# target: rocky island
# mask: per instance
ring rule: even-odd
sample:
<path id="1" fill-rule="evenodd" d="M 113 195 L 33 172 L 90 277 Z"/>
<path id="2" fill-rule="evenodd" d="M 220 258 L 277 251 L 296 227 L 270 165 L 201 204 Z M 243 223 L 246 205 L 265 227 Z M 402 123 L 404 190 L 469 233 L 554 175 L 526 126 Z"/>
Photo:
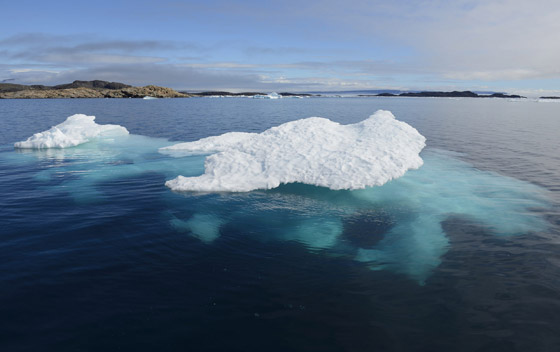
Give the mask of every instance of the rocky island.
<path id="1" fill-rule="evenodd" d="M 406 92 L 398 94 L 389 93 L 385 93 L 370 95 L 360 95 L 358 96 L 366 97 L 370 96 L 377 97 L 447 97 L 456 97 L 479 98 L 515 98 L 513 99 L 527 98 L 519 95 L 510 95 L 502 93 L 484 94 L 478 94 L 471 91 L 454 91 L 450 92 L 432 91 L 423 91 L 421 92 Z"/>
<path id="2" fill-rule="evenodd" d="M 116 82 L 110 82 L 98 80 L 90 81 L 81 81 L 77 80 L 71 83 L 53 86 L 35 85 L 25 85 L 6 83 L 0 83 L 0 99 L 37 99 L 60 98 L 142 98 L 146 97 L 161 98 L 170 98 L 189 97 L 193 95 L 178 92 L 170 88 L 161 87 L 153 85 L 141 87 L 136 87 Z"/>

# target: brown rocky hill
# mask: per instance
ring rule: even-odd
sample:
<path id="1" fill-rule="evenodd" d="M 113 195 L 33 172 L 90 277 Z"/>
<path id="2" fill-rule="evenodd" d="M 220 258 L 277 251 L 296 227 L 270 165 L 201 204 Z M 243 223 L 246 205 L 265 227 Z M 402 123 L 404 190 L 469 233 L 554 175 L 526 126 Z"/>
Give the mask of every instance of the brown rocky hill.
<path id="1" fill-rule="evenodd" d="M 142 98 L 148 96 L 158 98 L 168 98 L 189 97 L 191 95 L 178 92 L 173 89 L 151 85 L 143 87 L 135 87 L 116 82 L 96 81 L 74 81 L 73 83 L 54 86 L 46 86 L 38 85 L 30 86 L 4 83 L 0 85 L 0 99 L 37 99 L 60 98 Z"/>

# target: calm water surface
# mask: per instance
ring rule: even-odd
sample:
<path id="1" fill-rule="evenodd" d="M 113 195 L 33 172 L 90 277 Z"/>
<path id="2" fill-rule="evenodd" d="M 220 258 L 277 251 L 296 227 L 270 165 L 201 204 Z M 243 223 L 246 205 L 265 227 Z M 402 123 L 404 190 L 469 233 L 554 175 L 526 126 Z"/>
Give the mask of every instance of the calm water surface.
<path id="1" fill-rule="evenodd" d="M 476 99 L 370 98 L 333 98 L 268 100 L 195 98 L 150 100 L 120 99 L 0 100 L 0 331 L 0 350 L 5 351 L 207 351 L 560 351 L 560 104 Z M 157 153 L 157 147 L 173 141 L 190 141 L 231 131 L 260 132 L 284 122 L 317 115 L 346 124 L 361 121 L 379 109 L 388 110 L 427 137 L 424 167 L 384 186 L 357 192 L 335 191 L 303 185 L 287 185 L 275 190 L 233 194 L 177 194 L 164 187 L 164 181 L 179 175 L 196 175 L 203 171 L 203 156 L 175 160 Z M 119 149 L 83 147 L 61 151 L 14 151 L 13 143 L 61 122 L 76 112 L 96 116 L 98 124 L 112 123 L 125 126 L 132 134 L 147 136 L 135 148 Z M 193 232 L 217 223 L 217 238 L 205 239 Z"/>

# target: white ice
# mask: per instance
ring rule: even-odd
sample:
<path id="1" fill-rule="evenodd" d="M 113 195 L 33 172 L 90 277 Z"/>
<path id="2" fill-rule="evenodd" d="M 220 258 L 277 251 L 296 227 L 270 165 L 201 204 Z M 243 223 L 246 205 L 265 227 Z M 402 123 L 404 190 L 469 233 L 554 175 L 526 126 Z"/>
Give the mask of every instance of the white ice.
<path id="1" fill-rule="evenodd" d="M 82 114 L 76 114 L 67 118 L 64 122 L 52 127 L 49 130 L 37 133 L 25 140 L 14 144 L 15 148 L 26 149 L 66 148 L 76 146 L 90 141 L 96 138 L 110 138 L 116 136 L 129 135 L 127 129 L 121 126 L 108 124 L 104 125 L 100 125 L 94 122 L 96 116 L 89 116 Z"/>
<path id="2" fill-rule="evenodd" d="M 183 156 L 187 153 L 216 153 L 206 158 L 204 175 L 196 177 L 185 177 L 181 176 L 166 182 L 167 186 L 176 191 L 219 191 L 242 192 L 260 189 L 271 189 L 287 183 L 302 183 L 330 188 L 334 190 L 349 189 L 360 189 L 372 186 L 379 186 L 391 180 L 402 176 L 407 170 L 419 168 L 423 162 L 419 155 L 425 144 L 425 138 L 414 128 L 403 122 L 396 120 L 391 112 L 380 110 L 367 119 L 356 124 L 342 125 L 324 118 L 314 117 L 293 121 L 269 129 L 261 133 L 227 133 L 220 136 L 209 137 L 194 142 L 182 143 L 160 149 L 161 152 L 175 156 Z"/>
<path id="3" fill-rule="evenodd" d="M 275 92 L 273 92 L 266 95 L 262 95 L 258 94 L 253 96 L 254 99 L 279 99 L 283 97 Z"/>

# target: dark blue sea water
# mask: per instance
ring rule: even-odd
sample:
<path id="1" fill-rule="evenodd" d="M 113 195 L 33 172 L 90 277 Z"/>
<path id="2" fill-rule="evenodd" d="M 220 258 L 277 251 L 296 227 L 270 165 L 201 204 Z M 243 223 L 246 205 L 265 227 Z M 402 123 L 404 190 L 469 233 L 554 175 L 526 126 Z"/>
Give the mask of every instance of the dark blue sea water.
<path id="1" fill-rule="evenodd" d="M 327 98 L 271 100 L 194 98 L 149 100 L 119 99 L 0 100 L 0 351 L 546 351 L 560 351 L 560 104 L 488 99 L 360 98 Z M 204 172 L 204 156 L 173 158 L 157 152 L 158 148 L 179 141 L 190 141 L 231 131 L 260 132 L 284 122 L 319 115 L 344 124 L 361 121 L 379 109 L 388 110 L 427 137 L 427 147 L 422 153 L 425 165 L 381 187 L 355 191 L 336 191 L 300 184 L 284 185 L 274 190 L 243 193 L 173 193 L 163 183 L 179 175 L 194 176 Z M 77 112 L 96 116 L 96 123 L 124 125 L 134 136 L 123 143 L 91 143 L 63 150 L 15 151 L 12 144 L 59 123 Z"/>

